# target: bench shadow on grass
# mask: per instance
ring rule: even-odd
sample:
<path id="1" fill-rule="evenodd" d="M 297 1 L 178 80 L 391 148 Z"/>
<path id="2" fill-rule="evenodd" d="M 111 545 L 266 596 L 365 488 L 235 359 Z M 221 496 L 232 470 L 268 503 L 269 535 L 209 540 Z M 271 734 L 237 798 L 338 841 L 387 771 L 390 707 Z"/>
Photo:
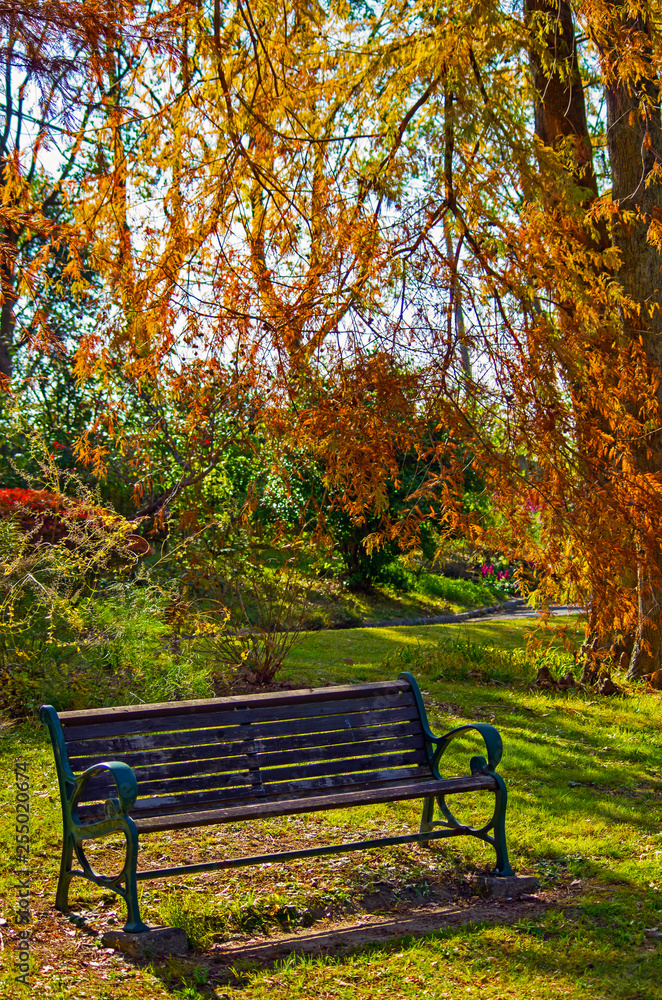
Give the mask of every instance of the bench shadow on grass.
<path id="1" fill-rule="evenodd" d="M 176 992 L 184 985 L 196 989 L 190 996 L 213 997 L 221 986 L 250 990 L 255 974 L 327 961 L 340 968 L 351 961 L 353 976 L 357 975 L 356 958 L 382 959 L 387 964 L 390 954 L 406 948 L 429 948 L 434 958 L 454 959 L 450 951 L 446 955 L 443 945 L 461 935 L 468 948 L 467 957 L 478 961 L 485 954 L 484 935 L 491 926 L 511 926 L 518 935 L 518 947 L 513 955 L 517 970 L 496 963 L 488 968 L 495 981 L 511 975 L 513 979 L 554 982 L 555 987 L 590 979 L 591 996 L 625 997 L 629 1000 L 658 1000 L 657 986 L 662 974 L 662 950 L 649 946 L 638 946 L 626 935 L 611 943 L 605 959 L 598 957 L 598 936 L 604 937 L 604 920 L 594 914 L 592 919 L 576 915 L 581 909 L 581 898 L 569 900 L 553 903 L 508 904 L 477 899 L 475 904 L 461 908 L 452 905 L 427 912 L 422 908 L 394 915 L 384 915 L 375 923 L 365 926 L 366 914 L 338 927 L 304 930 L 276 941 L 272 939 L 216 947 L 213 954 L 200 954 L 181 959 L 165 959 L 151 968 L 169 991 Z M 567 928 L 562 936 L 558 927 L 544 925 L 547 915 L 566 911 L 575 915 L 576 925 L 569 933 L 577 936 L 581 926 L 582 940 L 575 950 L 569 943 Z M 636 980 L 626 988 L 627 973 L 636 965 Z M 586 938 L 594 930 L 594 942 Z M 490 951 L 500 948 L 491 942 Z"/>

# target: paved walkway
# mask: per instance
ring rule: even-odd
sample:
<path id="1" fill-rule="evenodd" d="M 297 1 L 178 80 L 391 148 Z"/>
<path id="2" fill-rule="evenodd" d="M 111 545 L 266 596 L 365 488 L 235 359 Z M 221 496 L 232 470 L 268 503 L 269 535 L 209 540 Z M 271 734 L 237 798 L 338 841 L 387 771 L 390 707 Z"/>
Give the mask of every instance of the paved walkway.
<path id="1" fill-rule="evenodd" d="M 522 598 L 507 601 L 500 605 L 484 607 L 461 613 L 413 619 L 393 619 L 375 622 L 367 622 L 360 625 L 340 626 L 334 628 L 375 628 L 406 627 L 428 625 L 446 624 L 483 618 L 488 618 L 492 620 L 503 620 L 541 618 L 545 615 L 542 610 L 534 610 L 527 606 Z M 561 605 L 553 605 L 549 612 L 553 617 L 580 613 L 586 609 L 578 606 Z"/>
<path id="2" fill-rule="evenodd" d="M 534 610 L 526 606 L 504 613 L 496 613 L 488 615 L 491 620 L 506 620 L 524 618 L 542 618 L 545 613 L 541 610 Z M 548 612 L 552 616 L 564 616 L 580 614 L 586 611 L 585 607 L 568 605 L 553 605 Z"/>

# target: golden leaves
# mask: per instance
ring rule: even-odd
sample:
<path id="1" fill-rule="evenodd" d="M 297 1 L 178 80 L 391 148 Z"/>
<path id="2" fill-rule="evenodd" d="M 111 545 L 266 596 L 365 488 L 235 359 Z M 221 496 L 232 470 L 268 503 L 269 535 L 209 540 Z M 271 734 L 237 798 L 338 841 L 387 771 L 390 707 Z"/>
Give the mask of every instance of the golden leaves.
<path id="1" fill-rule="evenodd" d="M 555 58 L 556 6 L 541 3 L 526 23 L 496 5 L 462 1 L 444 6 L 388 0 L 374 10 L 354 4 L 255 0 L 250 5 L 227 3 L 218 17 L 194 4 L 122 5 L 89 67 L 90 119 L 71 127 L 70 142 L 81 142 L 78 187 L 64 188 L 76 219 L 59 229 L 39 208 L 18 158 L 7 162 L 0 221 L 8 234 L 21 225 L 43 237 L 48 247 L 21 281 L 28 292 L 60 246 L 72 249 L 61 280 L 84 290 L 87 272 L 77 251 L 86 243 L 104 290 L 96 322 L 81 340 L 75 364 L 77 378 L 99 378 L 107 387 L 106 433 L 117 435 L 139 482 L 153 470 L 150 433 L 177 455 L 185 482 L 207 474 L 223 449 L 222 415 L 323 464 L 325 481 L 355 518 L 388 512 L 390 487 L 403 484 L 402 455 L 414 455 L 426 472 L 407 497 L 401 532 L 428 514 L 428 499 L 449 530 L 470 532 L 477 541 L 521 552 L 587 593 L 618 595 L 619 564 L 631 566 L 633 532 L 651 530 L 641 509 L 659 510 L 654 464 L 660 379 L 651 359 L 649 327 L 659 322 L 660 304 L 626 282 L 633 269 L 617 234 L 644 230 L 648 246 L 662 253 L 662 210 L 621 204 L 591 172 L 592 136 L 569 127 L 562 100 L 556 133 L 544 139 L 532 136 L 532 101 L 551 98 L 549 88 L 534 90 L 524 63 L 529 47 L 551 80 L 583 93 L 585 65 Z M 577 5 L 597 86 L 652 84 L 639 26 L 619 23 L 615 5 L 594 2 Z M 489 513 L 461 509 L 465 473 L 482 477 Z M 126 428 L 120 400 L 128 385 L 137 395 L 149 431 Z M 90 430 L 76 453 L 101 475 L 107 455 Z M 654 105 L 643 99 L 622 118 L 639 129 Z M 7 274 L 14 266 L 16 243 L 1 246 Z M 653 168 L 642 190 L 654 190 L 660 179 Z M 108 17 L 113 11 L 103 4 L 89 14 Z M 643 130 L 643 151 L 648 151 L 652 132 Z"/>

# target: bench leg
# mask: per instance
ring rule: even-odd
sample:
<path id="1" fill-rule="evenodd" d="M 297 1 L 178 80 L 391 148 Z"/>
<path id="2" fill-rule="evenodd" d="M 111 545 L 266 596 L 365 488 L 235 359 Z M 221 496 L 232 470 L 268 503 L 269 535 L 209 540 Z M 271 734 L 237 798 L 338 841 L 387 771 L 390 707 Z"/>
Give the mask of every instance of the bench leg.
<path id="1" fill-rule="evenodd" d="M 75 827 L 73 833 L 66 834 L 62 856 L 61 869 L 56 898 L 56 908 L 65 913 L 68 909 L 68 890 L 71 879 L 75 875 L 82 876 L 101 888 L 109 889 L 123 898 L 127 907 L 127 921 L 124 927 L 124 932 L 135 933 L 149 931 L 148 927 L 141 919 L 138 898 L 137 881 L 138 831 L 131 817 L 123 817 L 120 826 L 99 831 L 98 828 L 90 838 L 90 828 Z M 112 832 L 124 832 L 126 843 L 126 853 L 123 868 L 119 875 L 112 877 L 102 876 L 92 868 L 84 852 L 84 840 L 107 835 Z M 80 871 L 72 871 L 72 857 L 74 850 L 81 867 Z M 83 835 L 77 839 L 76 833 Z"/>
<path id="2" fill-rule="evenodd" d="M 430 833 L 438 826 L 447 827 L 449 832 L 442 836 L 451 836 L 455 830 L 478 837 L 493 846 L 496 854 L 496 866 L 493 873 L 499 876 L 510 876 L 515 874 L 510 864 L 506 845 L 505 822 L 507 799 L 507 790 L 502 778 L 497 774 L 493 774 L 499 787 L 495 790 L 495 806 L 492 819 L 480 830 L 464 826 L 457 821 L 448 808 L 443 795 L 436 797 L 440 810 L 446 820 L 434 821 L 435 797 L 426 797 L 423 801 L 423 808 L 420 829 L 421 834 Z M 423 840 L 419 843 L 424 847 L 430 847 L 430 841 Z"/>
<path id="3" fill-rule="evenodd" d="M 137 878 L 138 832 L 133 822 L 129 818 L 128 827 L 125 831 L 127 846 L 125 865 L 124 869 L 125 899 L 127 907 L 127 922 L 123 928 L 125 932 L 135 933 L 149 930 L 148 926 L 141 921 L 137 890 Z"/>
<path id="4" fill-rule="evenodd" d="M 505 822 L 507 799 L 507 792 L 505 784 L 499 775 L 495 775 L 499 785 L 498 789 L 495 793 L 495 810 L 493 818 L 493 824 L 494 846 L 497 860 L 495 873 L 500 876 L 511 876 L 515 874 L 509 862 L 505 832 Z"/>
<path id="5" fill-rule="evenodd" d="M 66 832 L 63 837 L 60 871 L 56 895 L 56 909 L 60 912 L 66 913 L 69 909 L 68 904 L 68 891 L 72 876 L 73 842 L 71 835 Z"/>
<path id="6" fill-rule="evenodd" d="M 423 799 L 423 808 L 420 827 L 420 833 L 427 833 L 433 831 L 433 821 L 435 806 L 435 796 L 430 796 Z M 421 841 L 420 845 L 426 848 L 430 846 L 430 841 Z"/>

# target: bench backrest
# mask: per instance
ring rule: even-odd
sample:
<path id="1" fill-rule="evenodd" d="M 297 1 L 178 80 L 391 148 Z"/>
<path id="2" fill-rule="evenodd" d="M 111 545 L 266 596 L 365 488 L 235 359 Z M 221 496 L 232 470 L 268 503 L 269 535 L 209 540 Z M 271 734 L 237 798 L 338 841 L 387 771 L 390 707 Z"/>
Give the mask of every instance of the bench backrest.
<path id="1" fill-rule="evenodd" d="M 398 681 L 293 691 L 190 702 L 139 705 L 59 714 L 71 767 L 77 773 L 102 760 L 123 760 L 135 770 L 140 794 L 132 814 L 144 816 L 215 808 L 263 799 L 295 797 L 432 777 L 417 696 L 406 678 Z M 103 800 L 116 794 L 106 775 L 92 780 L 80 800 L 79 817 L 85 822 L 103 816 Z"/>

